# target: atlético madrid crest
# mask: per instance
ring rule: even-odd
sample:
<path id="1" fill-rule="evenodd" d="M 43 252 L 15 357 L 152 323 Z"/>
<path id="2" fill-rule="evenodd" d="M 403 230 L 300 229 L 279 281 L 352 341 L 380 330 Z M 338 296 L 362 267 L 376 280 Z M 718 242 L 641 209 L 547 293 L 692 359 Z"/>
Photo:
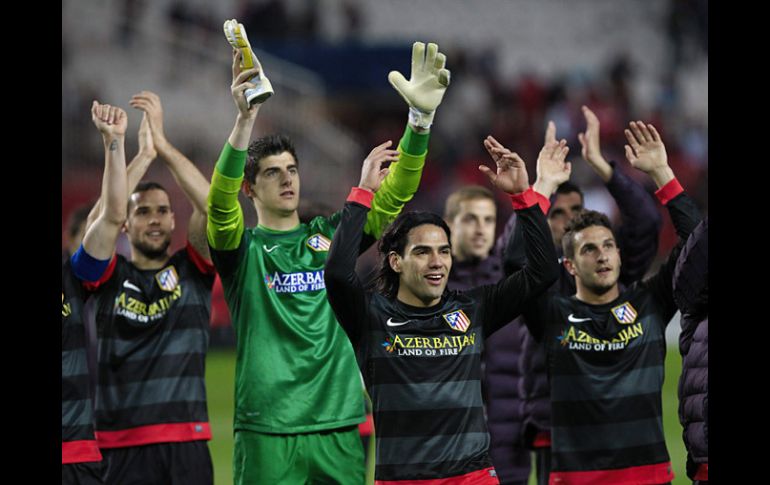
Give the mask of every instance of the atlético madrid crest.
<path id="1" fill-rule="evenodd" d="M 173 265 L 172 265 L 155 274 L 155 277 L 161 289 L 168 292 L 172 292 L 177 287 L 179 280 L 178 275 Z"/>
<path id="2" fill-rule="evenodd" d="M 332 242 L 322 234 L 318 233 L 308 238 L 307 242 L 307 246 L 317 252 L 328 251 Z"/>
<path id="3" fill-rule="evenodd" d="M 463 332 L 466 332 L 470 324 L 470 320 L 465 313 L 461 310 L 457 310 L 457 311 L 442 315 L 443 317 L 450 327 L 455 330 Z"/>
<path id="4" fill-rule="evenodd" d="M 617 321 L 622 324 L 631 324 L 636 320 L 637 316 L 637 312 L 629 302 L 626 302 L 612 309 L 612 312 Z"/>

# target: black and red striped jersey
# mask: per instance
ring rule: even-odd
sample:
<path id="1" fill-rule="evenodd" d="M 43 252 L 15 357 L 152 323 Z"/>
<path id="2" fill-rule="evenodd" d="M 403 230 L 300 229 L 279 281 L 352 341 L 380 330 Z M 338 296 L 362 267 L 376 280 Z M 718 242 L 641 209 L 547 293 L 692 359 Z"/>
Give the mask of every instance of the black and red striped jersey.
<path id="1" fill-rule="evenodd" d="M 325 276 L 328 297 L 340 323 L 345 329 L 355 348 L 373 404 L 376 435 L 376 479 L 385 481 L 434 479 L 460 476 L 475 472 L 495 476 L 488 450 L 490 443 L 483 407 L 481 384 L 481 357 L 485 338 L 517 316 L 528 299 L 533 298 L 555 281 L 558 271 L 555 253 L 545 218 L 536 205 L 518 211 L 529 247 L 530 264 L 497 284 L 476 287 L 466 291 L 445 291 L 438 304 L 430 307 L 416 307 L 378 293 L 366 292 L 353 271 L 367 209 L 355 202 L 347 202 L 326 265 Z"/>
<path id="2" fill-rule="evenodd" d="M 104 275 L 96 284 L 85 284 L 89 290 L 94 291 L 98 342 L 98 383 L 96 391 L 96 435 L 101 448 L 137 446 L 154 443 L 208 440 L 211 436 L 207 412 L 205 382 L 205 356 L 208 348 L 211 289 L 214 281 L 213 265 L 201 258 L 188 242 L 187 247 L 175 253 L 160 270 L 140 270 L 122 256 L 117 255 Z"/>
<path id="3" fill-rule="evenodd" d="M 666 448 L 662 417 L 662 390 L 666 349 L 665 329 L 677 310 L 673 300 L 672 277 L 674 266 L 681 247 L 681 242 L 657 272 L 648 279 L 635 283 L 610 302 L 599 305 L 584 303 L 575 296 L 567 297 L 551 292 L 542 295 L 525 311 L 526 323 L 535 338 L 545 346 L 551 394 L 552 429 L 551 434 L 551 482 L 560 484 L 621 483 L 658 484 L 673 480 L 670 459 Z M 698 223 L 699 214 L 692 200 L 682 193 L 667 204 L 679 236 L 683 241 Z"/>
<path id="4" fill-rule="evenodd" d="M 86 336 L 83 318 L 83 304 L 85 295 L 80 282 L 74 274 L 68 258 L 62 265 L 62 433 L 62 464 L 102 461 L 102 457 L 96 442 L 94 432 L 94 415 L 86 353 Z"/>

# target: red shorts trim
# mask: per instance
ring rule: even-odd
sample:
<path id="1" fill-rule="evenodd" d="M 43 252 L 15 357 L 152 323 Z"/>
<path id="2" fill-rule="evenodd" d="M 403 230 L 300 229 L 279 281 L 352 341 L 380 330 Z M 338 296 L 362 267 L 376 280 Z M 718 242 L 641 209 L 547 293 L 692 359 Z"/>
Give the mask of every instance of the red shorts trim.
<path id="1" fill-rule="evenodd" d="M 533 447 L 538 448 L 546 448 L 551 446 L 551 436 L 549 431 L 540 431 L 535 437 L 533 443 Z"/>
<path id="2" fill-rule="evenodd" d="M 500 485 L 493 466 L 488 468 L 479 470 L 462 475 L 450 477 L 434 479 L 406 480 L 375 480 L 375 485 Z"/>

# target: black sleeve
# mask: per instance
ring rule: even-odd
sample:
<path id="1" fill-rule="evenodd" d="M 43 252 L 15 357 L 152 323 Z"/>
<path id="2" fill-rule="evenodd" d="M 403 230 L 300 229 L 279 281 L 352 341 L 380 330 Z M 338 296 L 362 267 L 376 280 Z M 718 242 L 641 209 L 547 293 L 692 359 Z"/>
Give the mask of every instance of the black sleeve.
<path id="1" fill-rule="evenodd" d="M 618 206 L 622 222 L 616 233 L 623 263 L 621 268 L 620 281 L 627 286 L 642 279 L 657 253 L 659 236 L 662 225 L 662 218 L 653 196 L 647 192 L 643 186 L 626 175 L 612 160 L 613 174 L 606 186 Z"/>
<path id="2" fill-rule="evenodd" d="M 673 296 L 673 272 L 680 253 L 685 242 L 700 221 L 700 214 L 693 200 L 684 193 L 680 193 L 666 205 L 679 238 L 678 244 L 674 247 L 664 263 L 655 274 L 643 282 L 644 286 L 650 290 L 658 301 L 662 303 L 664 310 L 664 318 L 668 323 L 677 311 Z"/>
<path id="3" fill-rule="evenodd" d="M 488 285 L 470 290 L 468 294 L 480 299 L 483 306 L 485 336 L 488 336 L 521 314 L 526 303 L 534 299 L 552 285 L 558 277 L 557 256 L 551 238 L 549 227 L 539 205 L 536 204 L 530 207 L 516 211 L 523 234 L 526 262 L 522 268 L 495 285 Z"/>
<path id="4" fill-rule="evenodd" d="M 368 208 L 356 202 L 346 202 L 342 211 L 340 223 L 334 235 L 325 265 L 324 277 L 328 300 L 338 320 L 346 332 L 353 345 L 357 349 L 364 332 L 367 319 L 368 297 L 355 271 L 355 266 L 362 240 L 364 226 L 367 218 Z"/>
<path id="5" fill-rule="evenodd" d="M 506 224 L 505 229 L 501 237 L 505 243 L 505 248 L 503 252 L 503 269 L 505 275 L 510 275 L 524 267 L 526 263 L 526 257 L 524 245 L 524 234 L 515 212 L 510 217 Z"/>
<path id="6" fill-rule="evenodd" d="M 231 276 L 237 271 L 249 245 L 249 234 L 247 230 L 244 230 L 239 244 L 237 248 L 230 250 L 220 250 L 214 249 L 209 243 L 209 248 L 212 261 L 217 272 L 221 278 L 227 278 Z"/>
<path id="7" fill-rule="evenodd" d="M 685 314 L 703 315 L 707 313 L 708 296 L 708 218 L 707 216 L 695 229 L 687 241 L 679 256 L 675 267 L 673 279 L 673 295 L 679 309 Z"/>
<path id="8" fill-rule="evenodd" d="M 361 239 L 358 250 L 358 255 L 360 255 L 367 251 L 376 241 L 374 237 L 366 233 L 363 233 Z M 338 227 L 341 221 L 344 210 L 333 213 L 328 220 L 333 227 Z"/>

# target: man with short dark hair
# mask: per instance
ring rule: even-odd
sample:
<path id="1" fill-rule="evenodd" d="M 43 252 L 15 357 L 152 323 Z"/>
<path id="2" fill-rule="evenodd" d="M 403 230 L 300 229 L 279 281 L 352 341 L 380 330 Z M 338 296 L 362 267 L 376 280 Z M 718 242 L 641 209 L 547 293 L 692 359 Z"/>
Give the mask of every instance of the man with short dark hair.
<path id="1" fill-rule="evenodd" d="M 340 221 L 340 212 L 301 223 L 298 211 L 300 196 L 300 161 L 287 137 L 267 136 L 248 144 L 260 105 L 247 102 L 244 91 L 255 86 L 249 81 L 260 72 L 260 67 L 242 70 L 240 51 L 234 50 L 231 93 L 238 110 L 236 123 L 215 167 L 209 198 L 208 242 L 222 281 L 237 337 L 236 384 L 233 467 L 235 483 L 364 483 L 364 455 L 357 426 L 364 421 L 364 392 L 353 350 L 336 320 L 327 300 L 323 272 L 331 240 Z M 373 149 L 368 158 L 391 163 L 381 191 L 367 220 L 367 237 L 355 254 L 369 247 L 417 190 L 427 151 L 430 123 L 450 81 L 443 54 L 438 52 L 438 45 L 417 43 L 413 47 L 411 82 L 390 74 L 391 82 L 410 106 L 409 122 L 398 151 L 390 149 L 390 140 Z M 239 189 L 250 199 L 258 215 L 258 227 L 246 230 L 238 196 Z"/>
<path id="2" fill-rule="evenodd" d="M 488 450 L 489 442 L 481 395 L 481 354 L 486 338 L 516 316 L 527 300 L 534 297 L 554 282 L 558 270 L 545 219 L 538 205 L 539 201 L 547 207 L 548 201 L 530 189 L 524 161 L 489 137 L 484 143 L 497 165 L 497 174 L 485 166 L 479 167 L 496 186 L 509 194 L 523 225 L 530 264 L 501 282 L 462 291 L 445 291 L 453 263 L 450 230 L 443 218 L 429 212 L 411 212 L 400 215 L 383 235 L 379 245 L 381 264 L 376 292 L 366 292 L 354 270 L 368 210 L 382 180 L 381 161 L 375 158 L 365 160 L 359 185 L 350 192 L 327 262 L 325 276 L 329 301 L 338 319 L 356 349 L 373 402 L 377 445 L 375 482 L 383 485 L 426 480 L 436 484 L 499 484 Z M 567 149 L 560 145 L 549 156 L 563 162 Z"/>
<path id="3" fill-rule="evenodd" d="M 207 412 L 205 382 L 205 357 L 209 341 L 209 310 L 214 273 L 205 239 L 207 181 L 193 163 L 177 150 L 164 136 L 161 99 L 155 94 L 145 91 L 134 96 L 129 104 L 145 112 L 141 136 L 148 156 L 137 159 L 128 168 L 128 216 L 123 227 L 130 241 L 131 259 L 116 255 L 99 281 L 85 286 L 95 293 L 98 343 L 99 379 L 96 396 L 97 439 L 106 463 L 105 482 L 113 483 L 212 484 L 213 470 L 207 442 L 212 437 Z M 156 182 L 139 182 L 154 157 L 156 150 L 193 206 L 186 247 L 170 255 L 168 250 L 175 227 L 175 219 L 167 191 Z"/>
<path id="4" fill-rule="evenodd" d="M 576 293 L 569 297 L 551 291 L 536 299 L 525 313 L 525 321 L 534 338 L 545 346 L 551 395 L 551 484 L 611 483 L 667 484 L 674 478 L 665 444 L 661 412 L 661 392 L 664 375 L 665 329 L 676 311 L 672 289 L 672 274 L 682 243 L 672 251 L 667 261 L 653 276 L 623 289 L 618 285 L 622 259 L 607 216 L 596 212 L 583 210 L 566 226 L 562 242 L 565 269 L 575 278 Z M 667 207 L 681 240 L 685 240 L 700 219 L 695 205 L 684 193 L 668 164 L 664 146 L 654 126 L 632 121 L 627 134 L 626 156 L 632 166 L 648 174 L 659 188 L 655 195 Z"/>

